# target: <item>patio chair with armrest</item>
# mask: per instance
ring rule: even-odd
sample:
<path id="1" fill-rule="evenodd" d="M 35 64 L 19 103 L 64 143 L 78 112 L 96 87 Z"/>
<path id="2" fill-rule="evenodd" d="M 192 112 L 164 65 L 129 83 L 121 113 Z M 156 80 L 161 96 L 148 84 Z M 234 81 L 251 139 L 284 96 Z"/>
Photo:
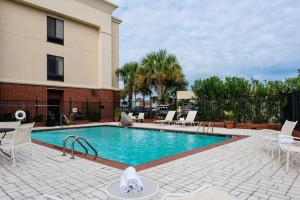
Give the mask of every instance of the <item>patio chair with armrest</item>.
<path id="1" fill-rule="evenodd" d="M 279 144 L 278 159 L 278 161 L 280 161 L 281 151 L 287 152 L 286 153 L 286 170 L 288 173 L 290 162 L 290 157 L 291 153 L 300 153 L 300 138 L 298 137 L 292 137 L 294 141 L 293 143 L 285 144 Z"/>
<path id="2" fill-rule="evenodd" d="M 164 195 L 162 198 L 162 200 L 238 200 L 235 197 L 217 188 L 210 185 L 205 185 L 190 193 L 184 194 L 176 194 L 172 193 Z"/>
<path id="3" fill-rule="evenodd" d="M 269 129 L 264 129 L 260 130 L 260 138 L 263 139 L 268 140 L 276 138 L 278 135 L 279 134 L 292 135 L 292 133 L 297 123 L 297 121 L 294 121 L 296 122 L 286 120 L 282 127 L 280 131 L 273 130 Z"/>
<path id="4" fill-rule="evenodd" d="M 31 124 L 26 124 L 19 126 L 19 128 L 14 132 L 12 137 L 10 138 L 6 138 L 0 139 L 1 140 L 1 144 L 0 148 L 1 150 L 10 151 L 11 153 L 11 158 L 13 161 L 14 166 L 15 164 L 15 150 L 21 148 L 25 147 L 23 146 L 28 146 L 30 147 L 31 155 L 33 156 L 32 146 L 31 137 L 31 132 L 34 125 L 34 123 L 29 123 Z"/>
<path id="5" fill-rule="evenodd" d="M 5 136 L 5 138 L 12 138 L 12 137 L 14 133 L 15 132 L 16 132 L 21 123 L 21 121 L 16 121 L 12 122 L 0 122 L 0 128 L 12 128 L 16 130 L 8 132 L 7 132 Z M 4 135 L 6 133 L 0 133 L 0 140 Z"/>
<path id="6" fill-rule="evenodd" d="M 272 157 L 273 155 L 273 151 L 274 145 L 276 145 L 277 144 L 273 142 L 276 141 L 276 140 L 279 134 L 288 135 L 288 136 L 292 136 L 293 131 L 297 123 L 297 121 L 295 122 L 286 120 L 280 131 L 272 130 L 268 129 L 264 129 L 260 130 L 259 141 L 261 148 L 263 145 L 267 145 L 269 147 L 269 151 L 272 151 Z"/>

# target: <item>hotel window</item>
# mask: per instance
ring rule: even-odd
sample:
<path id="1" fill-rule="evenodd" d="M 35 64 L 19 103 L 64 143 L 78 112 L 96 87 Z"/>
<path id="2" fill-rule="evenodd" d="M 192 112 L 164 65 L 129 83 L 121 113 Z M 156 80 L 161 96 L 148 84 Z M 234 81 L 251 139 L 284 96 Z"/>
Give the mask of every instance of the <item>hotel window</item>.
<path id="1" fill-rule="evenodd" d="M 47 55 L 47 78 L 48 80 L 57 81 L 64 81 L 64 58 L 62 57 L 55 56 L 51 55 Z"/>
<path id="2" fill-rule="evenodd" d="M 48 16 L 47 19 L 47 41 L 50 42 L 63 45 L 64 43 L 64 21 L 51 17 Z"/>

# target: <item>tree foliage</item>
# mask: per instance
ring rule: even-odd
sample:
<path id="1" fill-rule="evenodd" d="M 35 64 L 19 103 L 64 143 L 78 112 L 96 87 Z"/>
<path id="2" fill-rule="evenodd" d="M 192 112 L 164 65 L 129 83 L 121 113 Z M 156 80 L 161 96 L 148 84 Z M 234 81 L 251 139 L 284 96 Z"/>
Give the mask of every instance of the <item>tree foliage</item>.
<path id="1" fill-rule="evenodd" d="M 196 101 L 198 105 L 201 120 L 221 121 L 225 119 L 224 111 L 233 111 L 237 122 L 273 122 L 278 123 L 282 117 L 283 110 L 287 102 L 287 94 L 291 92 L 292 89 L 291 84 L 295 90 L 300 90 L 300 77 L 286 79 L 285 81 L 268 81 L 262 82 L 255 79 L 248 80 L 242 77 L 227 77 L 223 80 L 215 75 L 209 78 L 196 80 L 192 86 L 192 89 L 198 98 Z"/>
<path id="2" fill-rule="evenodd" d="M 179 89 L 186 89 L 187 83 L 184 77 L 181 66 L 177 60 L 176 56 L 172 54 L 168 54 L 166 50 L 160 50 L 157 52 L 152 52 L 148 54 L 142 59 L 141 64 L 142 68 L 145 68 L 149 74 L 151 78 L 152 85 L 157 95 L 158 101 L 163 102 L 168 99 L 169 95 L 173 95 Z"/>
<path id="3" fill-rule="evenodd" d="M 147 95 L 151 95 L 155 90 L 158 100 L 163 103 L 170 98 L 174 98 L 178 90 L 186 90 L 187 84 L 181 67 L 175 55 L 171 54 L 168 54 L 166 50 L 160 50 L 156 52 L 151 52 L 141 59 L 141 63 L 133 62 L 127 63 L 120 69 L 117 72 L 124 84 L 123 94 L 126 94 L 130 103 L 132 100 L 132 96 L 140 92 L 143 96 Z"/>
<path id="4" fill-rule="evenodd" d="M 121 68 L 116 71 L 116 74 L 119 75 L 124 84 L 124 89 L 123 87 L 122 94 L 123 96 L 126 95 L 128 96 L 129 103 L 129 107 L 131 110 L 132 104 L 132 95 L 136 93 L 137 89 L 136 75 L 138 70 L 138 66 L 139 66 L 137 62 L 131 62 L 124 64 Z"/>
<path id="5" fill-rule="evenodd" d="M 205 97 L 210 99 L 224 96 L 225 91 L 224 90 L 224 83 L 220 78 L 216 76 L 212 76 L 212 77 L 206 79 L 202 79 L 196 80 L 193 86 L 192 85 L 192 89 L 197 96 L 200 97 Z"/>

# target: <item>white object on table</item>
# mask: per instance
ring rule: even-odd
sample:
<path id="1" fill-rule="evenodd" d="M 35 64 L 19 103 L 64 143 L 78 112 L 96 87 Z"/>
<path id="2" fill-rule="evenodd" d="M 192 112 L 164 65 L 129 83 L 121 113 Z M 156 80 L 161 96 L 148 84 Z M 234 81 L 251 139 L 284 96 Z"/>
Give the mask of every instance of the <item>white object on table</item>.
<path id="1" fill-rule="evenodd" d="M 124 180 L 122 179 L 125 179 L 125 181 L 127 187 L 127 193 L 130 192 L 141 192 L 143 189 L 143 185 L 138 174 L 137 173 L 134 167 L 131 166 L 126 169 L 125 170 L 121 178 L 121 182 L 120 185 L 121 193 L 123 190 L 123 192 L 126 191 L 126 188 L 124 191 L 124 182 L 123 184 Z"/>
<path id="2" fill-rule="evenodd" d="M 120 192 L 123 193 L 128 193 L 129 191 L 129 189 L 127 179 L 125 176 L 126 175 L 122 175 L 120 179 Z"/>
<path id="3" fill-rule="evenodd" d="M 109 185 L 106 189 L 106 193 L 109 197 L 110 199 L 119 200 L 130 200 L 128 199 L 137 200 L 144 200 L 153 198 L 158 192 L 159 190 L 159 185 L 152 181 L 148 179 L 142 177 L 141 180 L 143 184 L 143 191 L 136 193 L 122 193 L 120 190 L 120 183 L 119 181 Z"/>

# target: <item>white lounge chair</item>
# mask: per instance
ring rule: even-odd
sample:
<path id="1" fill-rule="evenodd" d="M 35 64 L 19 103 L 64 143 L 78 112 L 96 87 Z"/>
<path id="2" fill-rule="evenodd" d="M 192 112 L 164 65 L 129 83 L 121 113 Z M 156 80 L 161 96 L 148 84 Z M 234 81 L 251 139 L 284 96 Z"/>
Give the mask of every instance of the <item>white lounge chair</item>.
<path id="1" fill-rule="evenodd" d="M 178 125 L 191 125 L 193 124 L 195 119 L 197 115 L 197 111 L 189 111 L 185 120 L 180 120 L 175 123 Z"/>
<path id="2" fill-rule="evenodd" d="M 139 113 L 137 120 L 139 122 L 144 122 L 144 113 Z"/>
<path id="3" fill-rule="evenodd" d="M 190 193 L 184 194 L 172 194 L 174 193 L 167 194 L 162 197 L 162 200 L 236 200 L 238 199 L 231 195 L 217 188 L 210 185 L 206 185 Z"/>
<path id="4" fill-rule="evenodd" d="M 169 124 L 173 122 L 173 119 L 176 113 L 176 111 L 168 111 L 168 112 L 164 120 L 155 120 L 154 123 L 157 124 L 155 123 L 161 124 L 168 123 Z"/>
<path id="5" fill-rule="evenodd" d="M 281 150 L 285 152 L 286 152 L 286 169 L 287 173 L 289 169 L 289 165 L 290 155 L 292 153 L 300 153 L 300 138 L 294 137 L 293 136 L 294 142 L 295 143 L 287 144 L 279 144 L 278 159 L 279 162 L 280 160 Z"/>
<path id="6" fill-rule="evenodd" d="M 20 127 L 16 130 L 11 138 L 7 138 L 5 137 L 2 139 L 0 139 L 1 140 L 1 144 L 0 149 L 4 150 L 5 151 L 10 151 L 11 153 L 11 158 L 13 161 L 14 166 L 15 164 L 15 150 L 21 148 L 22 148 L 25 146 L 30 146 L 31 154 L 32 155 L 33 155 L 31 137 L 31 132 L 34 125 L 34 123 L 29 123 L 31 124 L 26 124 L 19 126 Z"/>
<path id="7" fill-rule="evenodd" d="M 269 146 L 270 149 L 268 150 L 272 151 L 272 158 L 273 156 L 273 150 L 275 145 L 279 143 L 277 142 L 276 142 L 278 138 L 277 138 L 279 134 L 282 134 L 291 136 L 295 127 L 298 121 L 294 122 L 286 120 L 280 131 L 273 130 L 267 129 L 260 130 L 259 141 L 261 146 L 265 145 Z"/>

